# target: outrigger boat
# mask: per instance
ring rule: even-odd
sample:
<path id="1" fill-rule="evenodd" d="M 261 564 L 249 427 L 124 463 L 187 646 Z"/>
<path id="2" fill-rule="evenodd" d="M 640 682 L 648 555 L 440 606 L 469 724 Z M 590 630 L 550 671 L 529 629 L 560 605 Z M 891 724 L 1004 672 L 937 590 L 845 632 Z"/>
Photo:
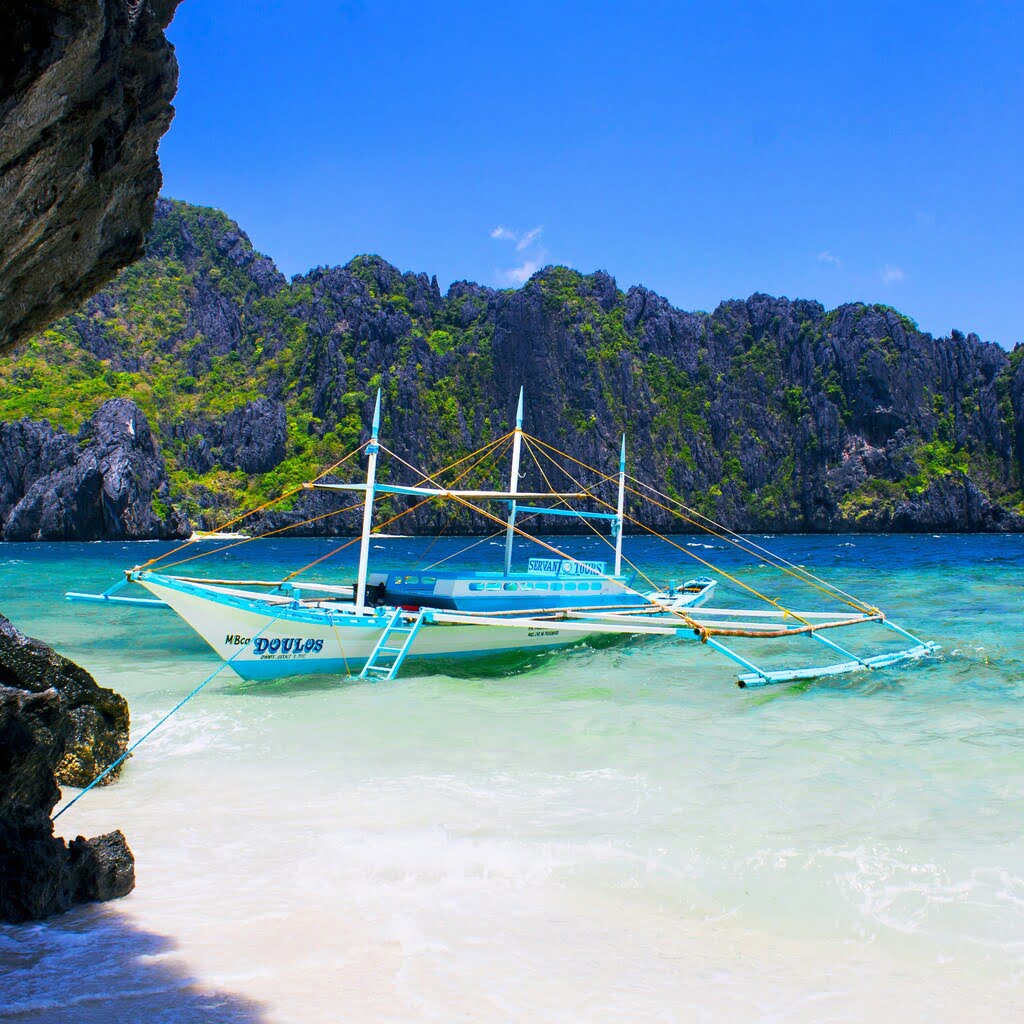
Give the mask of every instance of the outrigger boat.
<path id="1" fill-rule="evenodd" d="M 176 575 L 150 567 L 167 556 L 126 571 L 125 578 L 102 594 L 68 593 L 68 599 L 168 608 L 179 614 L 240 677 L 257 681 L 316 672 L 378 680 L 394 678 L 406 660 L 444 659 L 557 649 L 600 636 L 656 636 L 703 644 L 740 664 L 739 685 L 757 685 L 888 666 L 927 655 L 939 648 L 890 622 L 881 612 L 718 525 L 699 525 L 852 609 L 841 611 L 792 611 L 729 574 L 719 573 L 759 597 L 768 607 L 734 609 L 709 607 L 718 580 L 704 575 L 658 588 L 634 566 L 631 576 L 623 573 L 624 523 L 644 525 L 625 512 L 625 492 L 648 497 L 627 483 L 625 439 L 620 449 L 616 506 L 566 472 L 577 490 L 524 492 L 518 489 L 523 442 L 544 444 L 523 431 L 523 395 L 520 391 L 515 430 L 482 449 L 491 451 L 511 437 L 512 466 L 507 490 L 446 488 L 436 474 L 421 474 L 419 483 L 403 485 L 377 481 L 377 460 L 382 450 L 405 464 L 379 442 L 381 397 L 378 391 L 369 440 L 356 451 L 365 450 L 368 467 L 364 483 L 334 483 L 319 477 L 302 488 L 359 496 L 363 513 L 355 584 L 295 582 L 298 572 L 277 581 L 229 580 Z M 375 502 L 384 497 L 451 501 L 501 525 L 506 536 L 502 571 L 369 570 Z M 608 521 L 612 563 L 576 558 L 517 526 L 523 516 L 572 516 L 584 522 Z M 721 640 L 725 637 L 762 641 L 810 637 L 841 658 L 822 665 L 766 669 Z M 858 655 L 825 634 L 856 627 L 881 627 L 912 646 Z M 513 542 L 517 536 L 539 544 L 544 556 L 529 558 L 525 569 L 513 570 Z M 136 599 L 116 593 L 130 582 L 140 584 L 154 596 Z M 487 510 L 487 503 L 507 504 L 507 520 Z M 656 500 L 662 509 L 694 519 Z M 599 510 L 576 507 L 596 503 Z M 601 483 L 615 474 L 600 474 Z"/>

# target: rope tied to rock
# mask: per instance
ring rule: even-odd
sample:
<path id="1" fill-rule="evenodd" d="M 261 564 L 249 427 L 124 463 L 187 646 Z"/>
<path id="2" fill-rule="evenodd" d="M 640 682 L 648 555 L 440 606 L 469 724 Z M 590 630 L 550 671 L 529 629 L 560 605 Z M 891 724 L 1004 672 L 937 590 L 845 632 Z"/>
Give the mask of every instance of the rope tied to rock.
<path id="1" fill-rule="evenodd" d="M 55 821 L 119 766 L 146 740 L 235 660 L 246 648 L 241 646 L 230 658 L 224 661 L 209 675 L 122 753 L 118 758 L 102 771 L 84 788 L 51 818 Z M 253 642 L 275 623 L 285 609 L 281 608 L 253 637 Z"/>

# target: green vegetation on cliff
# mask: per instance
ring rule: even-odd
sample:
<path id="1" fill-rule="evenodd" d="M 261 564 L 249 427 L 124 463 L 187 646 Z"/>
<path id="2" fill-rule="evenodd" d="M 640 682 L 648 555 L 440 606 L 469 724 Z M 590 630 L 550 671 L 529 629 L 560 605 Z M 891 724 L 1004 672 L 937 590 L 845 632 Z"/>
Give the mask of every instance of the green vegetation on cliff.
<path id="1" fill-rule="evenodd" d="M 0 362 L 0 422 L 28 417 L 75 431 L 111 397 L 131 398 L 144 411 L 162 444 L 174 503 L 211 523 L 291 488 L 358 446 L 375 388 L 385 389 L 385 435 L 398 453 L 428 468 L 449 463 L 507 429 L 518 386 L 525 383 L 530 398 L 529 429 L 594 465 L 613 461 L 619 432 L 629 432 L 635 468 L 703 512 L 742 528 L 801 529 L 885 524 L 923 506 L 950 485 L 979 487 L 990 518 L 1021 503 L 1023 348 L 1008 356 L 971 338 L 933 339 L 890 307 L 852 304 L 827 313 L 819 304 L 755 295 L 744 302 L 724 302 L 713 314 L 683 313 L 643 287 L 623 293 L 605 273 L 585 275 L 564 267 L 545 267 L 520 290 L 495 290 L 458 282 L 444 295 L 427 275 L 400 272 L 376 256 L 359 256 L 340 268 L 319 268 L 288 283 L 227 216 L 216 210 L 163 200 L 144 257 L 81 309 Z"/>

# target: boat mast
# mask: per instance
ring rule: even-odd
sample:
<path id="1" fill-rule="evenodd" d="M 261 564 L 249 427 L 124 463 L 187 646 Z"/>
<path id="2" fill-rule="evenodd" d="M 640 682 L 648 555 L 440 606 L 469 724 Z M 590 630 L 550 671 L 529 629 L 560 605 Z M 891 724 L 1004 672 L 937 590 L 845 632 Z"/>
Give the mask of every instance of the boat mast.
<path id="1" fill-rule="evenodd" d="M 624 519 L 624 504 L 626 461 L 626 437 L 623 433 L 620 455 L 617 514 L 613 524 L 615 533 L 615 553 L 614 576 L 621 575 L 623 527 Z"/>
<path id="2" fill-rule="evenodd" d="M 360 614 L 364 611 L 365 603 L 370 531 L 372 523 L 377 458 L 379 450 L 378 438 L 380 422 L 381 390 L 378 388 L 371 430 L 371 437 L 366 449 L 368 457 L 367 479 L 363 515 L 361 540 L 356 589 L 356 613 Z"/>
<path id="3" fill-rule="evenodd" d="M 518 493 L 519 472 L 522 440 L 523 407 L 524 397 L 523 388 L 521 387 L 519 396 L 514 434 L 511 472 L 509 490 L 512 495 Z M 510 512 L 506 534 L 505 555 L 505 575 L 509 574 L 511 570 L 512 552 L 517 506 L 514 500 L 510 504 Z"/>

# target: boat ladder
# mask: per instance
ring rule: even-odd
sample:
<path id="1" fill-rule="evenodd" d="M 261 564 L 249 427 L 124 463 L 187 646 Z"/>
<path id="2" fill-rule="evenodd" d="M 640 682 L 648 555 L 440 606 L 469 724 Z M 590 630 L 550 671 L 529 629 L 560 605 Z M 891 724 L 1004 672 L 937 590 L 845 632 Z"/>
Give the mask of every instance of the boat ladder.
<path id="1" fill-rule="evenodd" d="M 358 678 L 376 681 L 393 680 L 397 674 L 423 622 L 424 612 L 420 610 L 409 625 L 402 625 L 404 612 L 399 607 L 394 613 L 378 640 L 376 645 L 359 674 Z"/>

